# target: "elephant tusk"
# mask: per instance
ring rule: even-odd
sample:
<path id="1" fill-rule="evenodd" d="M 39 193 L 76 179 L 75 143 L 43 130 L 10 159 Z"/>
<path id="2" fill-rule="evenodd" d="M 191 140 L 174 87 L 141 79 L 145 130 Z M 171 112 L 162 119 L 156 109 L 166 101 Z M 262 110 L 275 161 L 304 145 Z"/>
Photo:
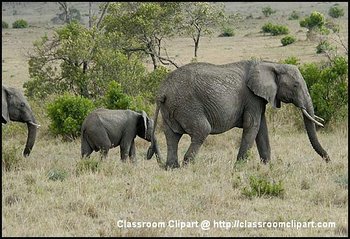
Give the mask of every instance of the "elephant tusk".
<path id="1" fill-rule="evenodd" d="M 37 127 L 38 129 L 40 126 L 40 125 L 30 121 L 29 123 L 28 121 L 28 123 Z"/>
<path id="2" fill-rule="evenodd" d="M 316 115 L 313 116 L 316 118 L 314 119 L 319 120 L 323 122 L 326 121 L 324 119 Z"/>
<path id="3" fill-rule="evenodd" d="M 313 117 L 311 117 L 305 109 L 302 109 L 303 114 L 309 119 L 317 125 L 323 127 L 324 127 L 324 125 L 315 120 Z"/>

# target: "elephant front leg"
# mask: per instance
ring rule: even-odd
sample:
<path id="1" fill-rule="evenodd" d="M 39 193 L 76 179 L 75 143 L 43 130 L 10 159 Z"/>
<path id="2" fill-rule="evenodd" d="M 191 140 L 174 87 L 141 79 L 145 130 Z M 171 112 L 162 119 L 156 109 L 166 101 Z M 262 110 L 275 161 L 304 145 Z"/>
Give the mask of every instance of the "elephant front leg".
<path id="1" fill-rule="evenodd" d="M 165 164 L 166 169 L 171 168 L 176 168 L 180 167 L 179 163 L 178 162 L 178 145 L 179 141 L 182 136 L 182 134 L 175 133 L 165 122 L 164 124 L 166 141 L 167 143 L 167 157 L 166 166 Z"/>
<path id="2" fill-rule="evenodd" d="M 136 151 L 135 144 L 134 140 L 132 140 L 129 152 L 129 156 L 130 160 L 132 163 L 136 163 Z"/>
<path id="3" fill-rule="evenodd" d="M 247 152 L 253 145 L 254 141 L 256 138 L 259 130 L 260 124 L 260 118 L 259 120 L 254 118 L 251 113 L 247 112 L 246 111 L 243 117 L 243 131 L 241 143 L 239 151 L 237 157 L 237 161 L 246 160 L 248 156 Z"/>
<path id="4" fill-rule="evenodd" d="M 270 160 L 271 156 L 271 151 L 269 141 L 267 124 L 266 123 L 266 119 L 264 114 L 262 114 L 261 118 L 260 127 L 256 138 L 256 142 L 257 146 L 261 161 L 264 163 L 266 163 Z"/>

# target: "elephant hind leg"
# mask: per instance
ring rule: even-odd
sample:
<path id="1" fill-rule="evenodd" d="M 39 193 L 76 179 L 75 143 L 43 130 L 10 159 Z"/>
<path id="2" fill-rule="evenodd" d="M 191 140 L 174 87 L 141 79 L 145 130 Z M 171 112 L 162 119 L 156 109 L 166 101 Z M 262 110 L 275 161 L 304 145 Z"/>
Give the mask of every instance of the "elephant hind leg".
<path id="1" fill-rule="evenodd" d="M 203 118 L 197 121 L 199 125 L 196 125 L 196 130 L 194 131 L 189 133 L 191 138 L 191 143 L 186 153 L 185 154 L 183 164 L 186 165 L 191 161 L 193 161 L 195 157 L 199 151 L 200 148 L 211 131 L 211 126 L 209 122 L 204 118 Z"/>
<path id="2" fill-rule="evenodd" d="M 165 121 L 164 123 L 164 127 L 165 129 L 164 131 L 166 139 L 167 147 L 167 158 L 166 165 L 165 165 L 167 169 L 170 168 L 176 168 L 180 167 L 179 163 L 178 162 L 178 143 L 182 136 L 182 134 L 177 133 L 172 130 Z"/>
<path id="3" fill-rule="evenodd" d="M 83 135 L 81 142 L 81 156 L 82 158 L 87 157 L 91 156 L 90 155 L 93 151 L 93 150 L 89 144 L 86 138 Z"/>

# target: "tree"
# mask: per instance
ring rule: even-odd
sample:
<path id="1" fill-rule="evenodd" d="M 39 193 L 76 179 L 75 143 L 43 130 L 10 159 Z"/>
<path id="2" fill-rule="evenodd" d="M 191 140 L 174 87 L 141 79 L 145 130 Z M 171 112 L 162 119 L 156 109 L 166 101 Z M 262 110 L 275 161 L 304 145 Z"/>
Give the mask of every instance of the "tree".
<path id="1" fill-rule="evenodd" d="M 180 19 L 179 15 L 181 3 L 176 3 L 168 2 L 164 3 L 160 2 L 123 2 L 121 3 L 111 3 L 111 4 L 108 10 L 108 15 L 104 18 L 103 24 L 106 30 L 106 34 L 115 38 L 115 44 L 122 48 L 129 55 L 135 52 L 141 52 L 151 57 L 152 62 L 155 70 L 159 64 L 172 64 L 178 66 L 168 57 L 167 52 L 163 45 L 164 38 L 173 36 L 176 31 Z M 161 56 L 164 51 L 165 57 Z"/>
<path id="2" fill-rule="evenodd" d="M 184 2 L 183 9 L 183 24 L 182 28 L 185 34 L 191 36 L 194 42 L 194 57 L 197 57 L 198 49 L 199 47 L 200 37 L 204 34 L 210 35 L 213 34 L 213 30 L 220 25 L 225 23 L 227 20 L 225 13 L 223 4 L 212 4 L 208 2 Z"/>

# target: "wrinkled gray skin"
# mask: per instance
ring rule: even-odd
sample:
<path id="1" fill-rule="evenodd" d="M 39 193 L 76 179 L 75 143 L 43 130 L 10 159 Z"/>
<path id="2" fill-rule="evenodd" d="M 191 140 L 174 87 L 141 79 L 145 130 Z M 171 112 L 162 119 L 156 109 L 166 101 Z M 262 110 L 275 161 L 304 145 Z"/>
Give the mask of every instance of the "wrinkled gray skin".
<path id="1" fill-rule="evenodd" d="M 102 108 L 94 111 L 87 116 L 82 125 L 81 134 L 81 157 L 87 157 L 94 151 L 100 151 L 103 157 L 107 156 L 109 149 L 116 147 L 120 145 L 120 150 L 121 160 L 124 161 L 129 157 L 132 162 L 135 162 L 136 156 L 135 144 L 134 140 L 136 136 L 138 136 L 150 142 L 151 140 L 151 134 L 153 130 L 153 120 L 149 118 L 143 110 L 141 114 L 131 110 L 116 110 L 102 109 Z"/>
<path id="2" fill-rule="evenodd" d="M 2 84 L 2 116 L 1 123 L 5 124 L 10 121 L 22 122 L 27 124 L 28 132 L 27 140 L 23 154 L 25 157 L 30 155 L 30 153 L 35 143 L 38 124 L 36 124 L 36 121 L 30 106 L 28 102 L 20 90 L 10 87 L 6 87 Z"/>
<path id="3" fill-rule="evenodd" d="M 155 127 L 160 108 L 164 123 L 164 129 L 167 145 L 167 157 L 166 164 L 160 165 L 167 168 L 174 168 L 179 167 L 178 158 L 178 142 L 183 134 L 189 134 L 191 138 L 191 143 L 184 157 L 184 165 L 195 157 L 204 141 L 209 134 L 220 134 L 235 127 L 243 128 L 243 132 L 237 160 L 244 160 L 247 156 L 247 150 L 251 148 L 255 140 L 261 160 L 265 163 L 271 159 L 271 153 L 265 114 L 265 109 L 268 102 L 275 108 L 280 108 L 281 102 L 292 103 L 309 114 L 308 118 L 303 111 L 305 128 L 312 146 L 319 155 L 327 161 L 331 160 L 327 153 L 322 147 L 317 139 L 312 101 L 305 82 L 297 67 L 292 65 L 253 61 L 242 61 L 234 63 L 221 65 L 215 65 L 207 63 L 190 63 L 171 72 L 159 88 L 157 99 L 157 107 L 155 115 Z M 153 152 L 155 146 L 151 145 L 149 155 Z"/>

